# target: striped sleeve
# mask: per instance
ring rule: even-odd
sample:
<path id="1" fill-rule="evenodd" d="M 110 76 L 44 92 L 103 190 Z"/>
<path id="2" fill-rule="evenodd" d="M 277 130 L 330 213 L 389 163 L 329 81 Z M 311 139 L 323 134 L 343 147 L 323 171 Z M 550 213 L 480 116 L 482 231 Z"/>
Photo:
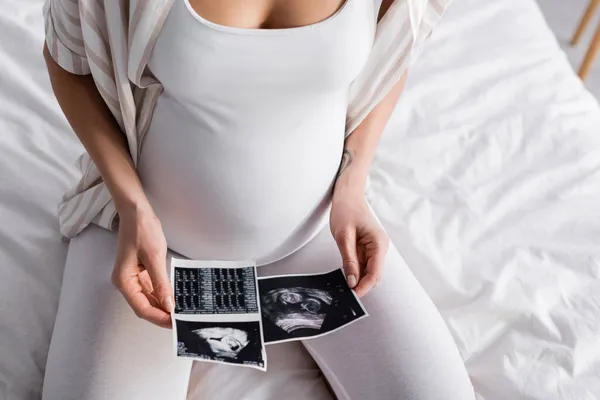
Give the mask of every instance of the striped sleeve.
<path id="1" fill-rule="evenodd" d="M 371 53 L 363 70 L 351 85 L 346 124 L 346 135 L 351 134 L 371 111 L 387 94 L 400 79 L 409 66 L 413 63 L 420 53 L 426 40 L 452 0 L 395 0 L 378 24 Z"/>
<path id="2" fill-rule="evenodd" d="M 46 41 L 49 51 L 54 60 L 64 69 L 74 74 L 81 75 L 91 74 L 87 58 L 82 31 L 81 24 L 79 0 L 46 0 L 43 7 L 43 11 L 45 23 Z"/>

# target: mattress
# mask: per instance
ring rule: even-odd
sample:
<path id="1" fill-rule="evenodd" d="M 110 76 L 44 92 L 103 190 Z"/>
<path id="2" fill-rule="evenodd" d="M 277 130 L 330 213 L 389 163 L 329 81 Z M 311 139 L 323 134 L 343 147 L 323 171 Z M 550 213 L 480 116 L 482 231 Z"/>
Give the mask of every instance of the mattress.
<path id="1" fill-rule="evenodd" d="M 383 137 L 372 168 L 366 196 L 408 264 L 442 312 L 464 359 L 480 400 L 600 399 L 600 202 L 600 108 L 575 75 L 533 0 L 455 0 L 413 67 L 405 91 Z M 67 245 L 58 234 L 56 207 L 62 193 L 78 179 L 73 163 L 82 150 L 51 94 L 41 54 L 43 39 L 42 0 L 0 0 L 0 65 L 0 311 L 0 400 L 40 399 L 46 356 L 58 300 Z M 194 372 L 189 398 L 279 399 L 327 398 L 308 362 L 295 369 L 280 369 L 277 374 L 239 376 L 237 370 L 203 367 Z M 302 357 L 298 352 L 272 356 L 281 358 Z"/>

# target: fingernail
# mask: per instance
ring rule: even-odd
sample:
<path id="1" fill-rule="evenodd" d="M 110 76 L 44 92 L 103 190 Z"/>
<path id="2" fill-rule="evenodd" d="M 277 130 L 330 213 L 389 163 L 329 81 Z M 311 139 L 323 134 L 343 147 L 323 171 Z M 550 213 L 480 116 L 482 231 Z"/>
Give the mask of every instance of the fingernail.
<path id="1" fill-rule="evenodd" d="M 355 284 L 357 283 L 356 278 L 354 275 L 350 274 L 348 275 L 347 276 L 347 282 L 350 288 L 352 288 L 357 285 Z"/>
<path id="2" fill-rule="evenodd" d="M 172 297 L 167 297 L 164 302 L 164 305 L 166 309 L 168 312 L 172 312 L 174 309 L 174 304 L 172 299 L 170 298 Z"/>

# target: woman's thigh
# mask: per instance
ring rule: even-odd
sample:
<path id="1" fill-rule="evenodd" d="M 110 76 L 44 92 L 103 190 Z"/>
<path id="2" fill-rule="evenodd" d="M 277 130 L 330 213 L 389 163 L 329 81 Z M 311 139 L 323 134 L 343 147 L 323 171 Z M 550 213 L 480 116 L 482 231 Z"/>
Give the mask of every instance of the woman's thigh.
<path id="1" fill-rule="evenodd" d="M 71 242 L 68 253 L 58 311 L 48 356 L 43 394 L 43 400 L 120 400 L 185 399 L 191 365 L 190 361 L 176 359 L 173 354 L 172 331 L 156 327 L 136 317 L 122 296 L 110 281 L 117 241 L 114 234 L 92 225 Z"/>
<path id="2" fill-rule="evenodd" d="M 434 305 L 394 247 L 390 246 L 383 275 L 379 285 L 370 291 L 362 300 L 370 316 L 326 336 L 305 341 L 304 345 L 322 370 L 339 399 L 368 399 L 463 400 L 474 399 L 473 390 L 462 359 L 444 322 Z M 259 268 L 259 274 L 263 276 L 292 273 L 324 272 L 341 266 L 341 257 L 328 229 L 324 229 L 317 237 L 296 253 L 276 263 Z"/>

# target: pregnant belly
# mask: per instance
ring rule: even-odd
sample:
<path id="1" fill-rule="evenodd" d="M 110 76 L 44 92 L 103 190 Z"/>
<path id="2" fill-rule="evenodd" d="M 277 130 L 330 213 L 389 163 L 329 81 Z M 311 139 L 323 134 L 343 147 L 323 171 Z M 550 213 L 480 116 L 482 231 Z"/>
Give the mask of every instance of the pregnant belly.
<path id="1" fill-rule="evenodd" d="M 328 212 L 332 187 L 339 164 L 343 143 L 343 130 L 337 135 L 311 131 L 288 134 L 270 135 L 263 130 L 259 133 L 240 134 L 239 131 L 216 133 L 184 118 L 178 121 L 178 129 L 174 129 L 168 118 L 161 118 L 161 112 L 165 111 L 159 102 L 150 128 L 145 138 L 139 165 L 139 173 L 147 195 L 161 222 L 170 248 L 186 257 L 202 259 L 238 259 L 255 258 L 259 264 L 270 263 L 292 252 L 304 244 L 324 226 Z"/>

